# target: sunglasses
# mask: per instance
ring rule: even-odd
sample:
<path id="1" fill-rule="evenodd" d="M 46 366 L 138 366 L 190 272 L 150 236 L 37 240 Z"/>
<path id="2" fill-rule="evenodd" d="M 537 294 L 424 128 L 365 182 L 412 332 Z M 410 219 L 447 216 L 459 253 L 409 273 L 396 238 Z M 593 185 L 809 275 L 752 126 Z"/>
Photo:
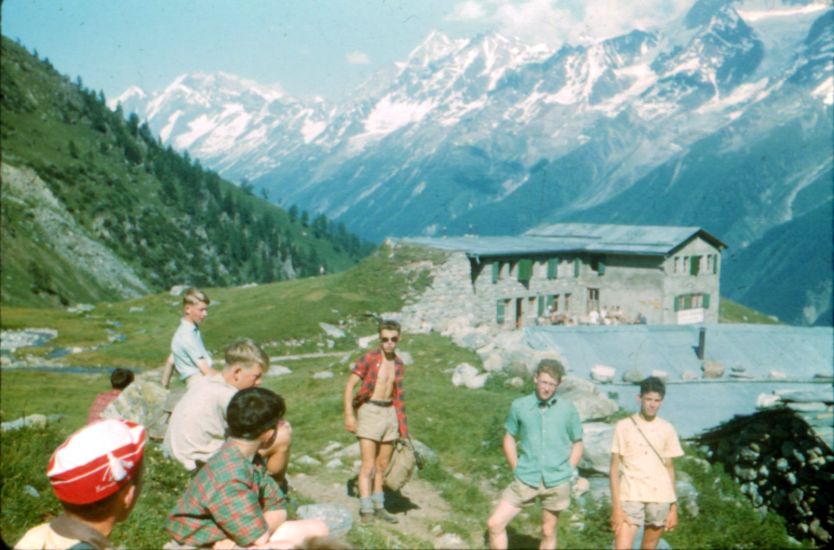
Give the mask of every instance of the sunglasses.
<path id="1" fill-rule="evenodd" d="M 383 343 L 394 342 L 392 343 L 397 343 L 399 339 L 400 338 L 398 336 L 390 337 L 390 338 L 386 337 L 380 337 L 380 341 Z"/>

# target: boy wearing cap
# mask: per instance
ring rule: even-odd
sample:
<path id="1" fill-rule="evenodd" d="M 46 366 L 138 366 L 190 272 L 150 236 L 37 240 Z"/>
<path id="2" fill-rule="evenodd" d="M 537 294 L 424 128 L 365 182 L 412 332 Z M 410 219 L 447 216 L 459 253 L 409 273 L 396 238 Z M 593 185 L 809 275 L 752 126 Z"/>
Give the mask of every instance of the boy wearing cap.
<path id="1" fill-rule="evenodd" d="M 269 447 L 276 436 L 278 423 L 285 413 L 285 404 L 280 396 L 265 388 L 253 387 L 238 391 L 230 401 L 227 412 L 229 438 L 198 472 L 167 518 L 166 527 L 177 543 L 189 546 L 223 548 L 241 547 L 278 548 L 295 548 L 315 537 L 325 537 L 329 534 L 326 525 L 320 520 L 287 521 L 284 495 L 273 478 L 269 476 L 263 460 L 258 451 Z"/>
<path id="2" fill-rule="evenodd" d="M 227 408 L 233 395 L 239 391 L 259 385 L 263 375 L 269 369 L 269 357 L 252 339 L 241 339 L 228 346 L 225 352 L 225 366 L 220 376 L 196 378 L 174 409 L 166 431 L 163 446 L 167 452 L 177 460 L 188 470 L 195 470 L 224 445 L 227 429 Z M 262 453 L 266 458 L 268 471 L 284 485 L 291 440 L 291 425 L 282 418 L 276 426 L 277 432 L 273 444 Z"/>
<path id="3" fill-rule="evenodd" d="M 555 393 L 565 374 L 564 366 L 555 359 L 544 359 L 539 362 L 534 380 L 535 393 L 513 400 L 505 425 L 503 448 L 506 459 L 515 476 L 514 481 L 505 490 L 487 522 L 489 547 L 493 549 L 506 549 L 508 545 L 506 526 L 525 506 L 541 498 L 542 516 L 542 539 L 539 548 L 544 550 L 557 548 L 557 523 L 560 512 L 568 508 L 570 501 L 570 483 L 583 451 L 583 431 L 577 408 L 566 399 L 556 397 Z"/>
<path id="4" fill-rule="evenodd" d="M 618 422 L 615 426 L 611 452 L 610 475 L 610 485 L 612 500 L 611 527 L 615 534 L 615 548 L 631 548 L 638 529 L 645 526 L 640 548 L 655 549 L 664 530 L 672 531 L 678 523 L 675 489 L 675 473 L 672 458 L 684 455 L 676 431 L 670 423 L 656 416 L 665 395 L 665 384 L 658 377 L 648 377 L 641 382 L 638 398 L 640 402 L 640 412 Z"/>
<path id="5" fill-rule="evenodd" d="M 146 434 L 142 426 L 125 420 L 107 419 L 86 426 L 69 437 L 53 454 L 46 472 L 55 493 L 65 511 L 49 522 L 30 529 L 14 547 L 21 550 L 103 550 L 112 548 L 108 538 L 116 523 L 126 520 L 137 501 L 140 493 L 142 464 Z"/>
<path id="6" fill-rule="evenodd" d="M 188 288 L 183 295 L 183 316 L 171 342 L 171 352 L 166 361 L 162 377 L 162 384 L 166 389 L 169 385 L 174 368 L 182 380 L 189 384 L 203 376 L 214 376 L 218 372 L 212 369 L 212 360 L 203 342 L 199 327 L 207 315 L 207 310 L 210 300 L 206 294 L 197 288 Z"/>

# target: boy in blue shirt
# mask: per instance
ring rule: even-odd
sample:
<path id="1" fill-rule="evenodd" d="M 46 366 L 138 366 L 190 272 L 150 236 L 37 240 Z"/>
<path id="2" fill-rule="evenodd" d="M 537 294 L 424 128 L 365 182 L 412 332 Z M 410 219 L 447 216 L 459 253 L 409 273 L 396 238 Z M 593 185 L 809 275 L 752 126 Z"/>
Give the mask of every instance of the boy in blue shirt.
<path id="1" fill-rule="evenodd" d="M 506 549 L 508 545 L 506 527 L 524 506 L 540 498 L 542 503 L 542 534 L 541 549 L 556 549 L 556 529 L 559 513 L 567 508 L 570 502 L 570 481 L 583 452 L 582 427 L 577 410 L 573 404 L 564 399 L 557 399 L 555 393 L 565 373 L 563 365 L 555 359 L 544 359 L 539 363 L 534 380 L 535 393 L 514 400 L 505 424 L 503 450 L 508 463 L 515 475 L 515 479 L 506 489 L 488 521 L 489 545 L 491 549 Z"/>

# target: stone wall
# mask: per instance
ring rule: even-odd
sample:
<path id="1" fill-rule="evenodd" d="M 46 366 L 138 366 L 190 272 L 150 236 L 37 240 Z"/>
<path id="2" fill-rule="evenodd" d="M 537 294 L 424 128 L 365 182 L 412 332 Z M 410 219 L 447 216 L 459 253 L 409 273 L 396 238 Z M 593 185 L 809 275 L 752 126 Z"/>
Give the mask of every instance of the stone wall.
<path id="1" fill-rule="evenodd" d="M 774 408 L 751 415 L 736 418 L 700 436 L 699 440 L 706 448 L 710 460 L 720 462 L 741 486 L 742 490 L 758 508 L 769 508 L 785 518 L 789 533 L 798 538 L 812 538 L 822 546 L 830 545 L 834 527 L 834 498 L 830 491 L 834 475 L 834 457 L 832 451 L 800 416 L 788 408 Z"/>

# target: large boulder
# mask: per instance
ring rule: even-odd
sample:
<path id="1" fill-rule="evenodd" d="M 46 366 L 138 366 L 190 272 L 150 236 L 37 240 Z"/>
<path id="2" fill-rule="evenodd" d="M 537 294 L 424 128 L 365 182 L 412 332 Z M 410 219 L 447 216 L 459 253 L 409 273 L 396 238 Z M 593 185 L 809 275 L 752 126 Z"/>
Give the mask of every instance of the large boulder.
<path id="1" fill-rule="evenodd" d="M 616 374 L 616 368 L 599 364 L 592 367 L 590 375 L 592 379 L 598 382 L 605 383 L 609 383 L 613 381 Z"/>
<path id="2" fill-rule="evenodd" d="M 639 369 L 635 368 L 631 368 L 626 371 L 622 376 L 622 381 L 628 383 L 639 384 L 646 377 Z"/>
<path id="3" fill-rule="evenodd" d="M 557 396 L 562 397 L 572 402 L 576 407 L 582 422 L 601 419 L 609 416 L 618 410 L 618 404 L 613 400 L 602 394 L 593 382 L 569 375 L 564 378 L 557 391 Z"/>
<path id="4" fill-rule="evenodd" d="M 723 365 L 716 361 L 709 360 L 705 360 L 702 368 L 703 374 L 703 378 L 708 379 L 713 379 L 722 378 L 725 373 L 725 369 Z"/>
<path id="5" fill-rule="evenodd" d="M 141 377 L 132 383 L 112 402 L 108 405 L 102 413 L 102 418 L 120 418 L 132 421 L 145 426 L 148 430 L 149 436 L 156 439 L 160 437 L 159 430 L 164 437 L 164 427 L 167 422 L 166 406 L 170 392 L 164 388 L 159 383 L 149 379 L 143 379 Z"/>
<path id="6" fill-rule="evenodd" d="M 302 519 L 317 519 L 322 521 L 327 525 L 330 536 L 336 538 L 344 536 L 350 531 L 353 521 L 353 512 L 342 506 L 330 503 L 322 504 L 309 504 L 300 506 L 297 511 L 298 517 Z"/>
<path id="7" fill-rule="evenodd" d="M 460 363 L 454 370 L 452 377 L 452 383 L 456 386 L 464 386 L 470 389 L 478 389 L 484 386 L 489 376 L 489 373 L 479 373 L 478 369 L 470 364 L 466 363 Z"/>
<path id="8" fill-rule="evenodd" d="M 592 470 L 607 475 L 610 469 L 611 444 L 612 444 L 614 428 L 610 424 L 598 422 L 583 423 L 583 438 L 584 450 L 579 465 L 583 470 Z"/>

